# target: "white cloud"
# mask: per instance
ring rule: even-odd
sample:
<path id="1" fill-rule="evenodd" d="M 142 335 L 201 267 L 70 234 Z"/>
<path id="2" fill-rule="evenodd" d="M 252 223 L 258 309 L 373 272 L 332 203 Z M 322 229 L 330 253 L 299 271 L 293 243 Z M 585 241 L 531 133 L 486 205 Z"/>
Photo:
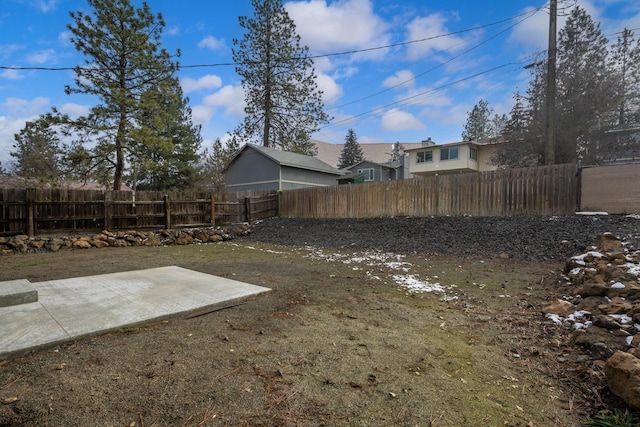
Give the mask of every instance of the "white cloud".
<path id="1" fill-rule="evenodd" d="M 180 34 L 180 27 L 178 26 L 174 26 L 170 28 L 168 28 L 163 32 L 167 35 L 171 36 L 175 36 Z"/>
<path id="2" fill-rule="evenodd" d="M 240 86 L 226 85 L 217 92 L 213 94 L 209 95 L 204 98 L 204 104 L 215 109 L 219 108 L 223 108 L 226 114 L 240 117 L 244 115 L 244 109 L 245 105 L 244 96 L 244 89 Z"/>
<path id="3" fill-rule="evenodd" d="M 56 52 L 52 49 L 46 49 L 48 50 L 43 50 L 32 53 L 27 56 L 27 61 L 32 64 L 43 64 L 49 62 L 53 59 L 55 59 Z"/>
<path id="4" fill-rule="evenodd" d="M 70 46 L 71 44 L 71 40 L 72 35 L 70 31 L 63 31 L 58 34 L 58 42 L 63 46 Z"/>
<path id="5" fill-rule="evenodd" d="M 508 40 L 519 46 L 523 46 L 527 49 L 546 49 L 548 42 L 548 38 L 549 18 L 547 13 L 539 12 L 531 17 L 519 23 L 513 30 Z M 521 13 L 531 12 L 535 9 L 532 7 L 527 7 Z"/>
<path id="6" fill-rule="evenodd" d="M 30 4 L 39 10 L 44 13 L 50 12 L 50 11 L 54 10 L 59 0 L 32 0 Z"/>
<path id="7" fill-rule="evenodd" d="M 23 48 L 24 47 L 18 44 L 6 44 L 4 45 L 0 45 L 0 58 L 7 58 L 13 54 L 15 52 Z"/>
<path id="8" fill-rule="evenodd" d="M 4 110 L 15 116 L 22 115 L 29 116 L 41 113 L 44 109 L 50 105 L 50 101 L 49 98 L 43 97 L 37 97 L 30 101 L 25 99 L 9 97 L 0 105 L 0 109 Z"/>
<path id="9" fill-rule="evenodd" d="M 23 129 L 27 121 L 35 119 L 37 116 L 14 118 L 15 117 L 1 116 L 0 114 L 0 161 L 2 164 L 3 168 L 7 169 L 11 160 L 10 152 L 13 151 L 14 135 L 19 133 L 21 129 Z"/>
<path id="10" fill-rule="evenodd" d="M 317 79 L 318 89 L 323 92 L 322 100 L 326 104 L 331 104 L 336 102 L 343 94 L 343 90 L 341 86 L 335 82 L 333 78 L 325 74 L 319 73 L 321 74 L 317 74 Z"/>
<path id="11" fill-rule="evenodd" d="M 425 17 L 415 17 L 407 26 L 407 40 L 420 40 L 430 38 L 432 39 L 417 43 L 409 44 L 407 50 L 409 59 L 414 60 L 423 58 L 430 55 L 444 51 L 455 52 L 463 48 L 470 40 L 458 36 L 450 35 L 442 36 L 450 32 L 446 26 L 447 19 L 440 13 L 435 13 Z"/>
<path id="12" fill-rule="evenodd" d="M 284 5 L 291 18 L 295 21 L 297 32 L 301 36 L 303 43 L 309 46 L 314 53 L 335 52 L 346 49 L 354 49 L 379 46 L 389 44 L 389 35 L 385 33 L 390 27 L 385 21 L 374 13 L 372 1 L 368 0 L 347 0 L 332 2 L 329 6 L 325 0 L 313 0 L 309 1 L 290 1 Z M 379 56 L 384 54 L 384 50 L 371 52 L 367 55 Z"/>
<path id="13" fill-rule="evenodd" d="M 217 51 L 221 50 L 225 48 L 225 44 L 224 39 L 219 39 L 212 36 L 208 36 L 200 41 L 197 45 L 200 48 L 206 48 L 213 51 Z"/>
<path id="14" fill-rule="evenodd" d="M 423 123 L 410 113 L 394 108 L 384 113 L 381 120 L 381 126 L 384 131 L 395 131 L 418 130 L 425 129 L 426 127 Z"/>
<path id="15" fill-rule="evenodd" d="M 223 114 L 227 116 L 240 117 L 244 116 L 244 109 L 245 105 L 244 98 L 244 92 L 241 86 L 236 86 L 228 85 L 223 87 L 215 93 L 205 96 L 202 103 L 192 107 L 192 118 L 195 124 L 199 124 L 205 127 L 210 123 L 216 111 L 223 110 Z"/>
<path id="16" fill-rule="evenodd" d="M 415 82 L 415 77 L 412 71 L 408 70 L 400 70 L 393 75 L 385 79 L 382 84 L 382 87 L 393 88 L 399 85 L 407 84 L 413 86 Z"/>
<path id="17" fill-rule="evenodd" d="M 76 118 L 81 116 L 85 116 L 89 114 L 91 107 L 87 105 L 84 105 L 72 103 L 66 103 L 61 106 L 57 109 L 64 114 L 68 114 L 72 118 Z"/>
<path id="18" fill-rule="evenodd" d="M 24 78 L 24 76 L 20 70 L 12 69 L 4 69 L 0 74 L 0 78 L 8 79 L 9 80 L 20 80 Z"/>
<path id="19" fill-rule="evenodd" d="M 215 75 L 206 75 L 196 80 L 192 78 L 187 77 L 182 79 L 180 83 L 183 90 L 186 93 L 204 89 L 216 89 L 222 85 L 222 80 L 219 76 Z"/>

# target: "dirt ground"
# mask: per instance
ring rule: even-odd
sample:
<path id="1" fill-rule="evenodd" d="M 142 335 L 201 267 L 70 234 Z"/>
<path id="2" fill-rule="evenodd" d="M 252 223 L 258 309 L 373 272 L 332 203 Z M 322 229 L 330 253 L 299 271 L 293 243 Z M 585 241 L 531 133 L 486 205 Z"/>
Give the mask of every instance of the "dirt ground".
<path id="1" fill-rule="evenodd" d="M 0 426 L 540 426 L 579 426 L 606 398 L 600 371 L 582 368 L 585 356 L 567 343 L 568 336 L 540 313 L 541 306 L 556 296 L 556 284 L 562 264 L 496 258 L 459 258 L 414 254 L 394 258 L 378 253 L 259 243 L 241 239 L 231 242 L 191 246 L 108 248 L 0 257 L 2 280 L 28 278 L 31 282 L 170 265 L 178 266 L 272 288 L 271 292 L 247 300 L 242 304 L 193 318 L 183 317 L 119 331 L 32 353 L 9 361 L 0 361 Z M 442 286 L 443 292 L 411 292 L 397 281 L 402 276 Z"/>

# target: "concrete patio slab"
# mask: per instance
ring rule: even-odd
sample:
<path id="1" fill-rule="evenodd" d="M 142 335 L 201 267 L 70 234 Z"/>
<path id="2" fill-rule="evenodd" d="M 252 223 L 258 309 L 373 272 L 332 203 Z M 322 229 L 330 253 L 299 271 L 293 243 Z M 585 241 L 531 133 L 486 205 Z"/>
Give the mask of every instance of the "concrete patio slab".
<path id="1" fill-rule="evenodd" d="M 0 307 L 7 307 L 22 304 L 34 302 L 38 301 L 38 296 L 37 292 L 31 283 L 25 279 L 20 279 L 16 280 L 4 281 L 0 282 Z"/>
<path id="2" fill-rule="evenodd" d="M 38 301 L 6 307 L 0 307 L 0 359 L 5 359 L 36 349 L 110 331 L 116 329 L 162 319 L 214 306 L 226 304 L 265 292 L 271 289 L 173 266 L 76 278 L 31 283 L 38 293 Z"/>

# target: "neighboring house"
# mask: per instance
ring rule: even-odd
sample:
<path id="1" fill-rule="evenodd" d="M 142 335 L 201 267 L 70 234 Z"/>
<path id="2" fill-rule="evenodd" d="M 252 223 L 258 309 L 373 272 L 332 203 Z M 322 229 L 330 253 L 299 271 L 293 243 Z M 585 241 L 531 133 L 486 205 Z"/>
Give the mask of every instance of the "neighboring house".
<path id="1" fill-rule="evenodd" d="M 442 174 L 473 172 L 480 172 L 492 170 L 496 170 L 498 167 L 491 164 L 491 158 L 495 150 L 495 143 L 474 141 L 467 141 L 438 145 L 429 139 L 422 142 L 421 148 L 414 148 L 405 150 L 409 155 L 409 172 L 415 176 L 422 176 Z"/>
<path id="2" fill-rule="evenodd" d="M 362 174 L 363 178 L 362 180 L 356 179 L 352 182 L 376 182 L 403 179 L 405 179 L 407 174 L 404 168 L 407 156 L 402 156 L 399 161 L 394 162 L 378 163 L 367 160 L 364 160 L 350 167 L 343 169 L 351 175 L 358 176 Z M 341 183 L 345 183 L 343 178 L 337 178 Z"/>
<path id="3" fill-rule="evenodd" d="M 252 144 L 245 144 L 229 162 L 225 169 L 225 184 L 227 192 L 236 192 L 250 190 L 285 190 L 311 187 L 336 185 L 336 178 L 346 174 L 341 171 L 314 157 L 284 151 L 269 147 L 265 147 Z"/>
<path id="4" fill-rule="evenodd" d="M 365 159 L 374 162 L 382 164 L 390 160 L 393 147 L 393 143 L 359 143 Z M 318 154 L 314 156 L 330 165 L 338 167 L 339 159 L 345 144 L 333 144 L 313 139 L 312 141 L 316 146 Z M 422 143 L 410 143 L 400 142 L 405 149 L 420 148 Z"/>

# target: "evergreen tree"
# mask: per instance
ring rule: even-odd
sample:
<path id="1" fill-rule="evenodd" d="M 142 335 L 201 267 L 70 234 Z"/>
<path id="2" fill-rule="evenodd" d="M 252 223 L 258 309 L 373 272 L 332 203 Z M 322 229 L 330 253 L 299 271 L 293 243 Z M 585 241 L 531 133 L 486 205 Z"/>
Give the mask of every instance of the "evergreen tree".
<path id="1" fill-rule="evenodd" d="M 405 147 L 401 144 L 398 142 L 396 142 L 392 144 L 392 150 L 390 156 L 390 162 L 392 163 L 400 161 L 401 158 L 404 154 Z"/>
<path id="2" fill-rule="evenodd" d="M 302 46 L 295 25 L 284 8 L 281 0 L 252 0 L 255 15 L 251 18 L 243 16 L 239 18 L 240 26 L 247 31 L 242 40 L 234 39 L 233 59 L 236 64 L 236 72 L 240 75 L 245 93 L 245 119 L 235 132 L 242 140 L 304 154 L 315 154 L 315 146 L 310 139 L 311 134 L 316 131 L 321 124 L 328 122 L 329 118 L 323 110 L 322 92 L 317 89 L 316 76 L 307 46 Z"/>
<path id="3" fill-rule="evenodd" d="M 471 112 L 467 112 L 467 121 L 464 126 L 464 129 L 462 133 L 462 137 L 463 141 L 470 141 L 487 138 L 491 136 L 491 116 L 493 109 L 489 106 L 489 102 L 481 99 L 473 108 Z"/>
<path id="4" fill-rule="evenodd" d="M 183 189 L 192 187 L 197 180 L 199 153 L 201 144 L 200 127 L 192 124 L 191 111 L 187 105 L 188 99 L 183 97 L 183 93 L 177 79 L 172 77 L 164 80 L 157 86 L 150 88 L 141 95 L 140 108 L 136 115 L 137 127 L 131 130 L 132 148 L 130 157 L 133 173 L 130 177 L 134 187 L 150 190 Z"/>
<path id="5" fill-rule="evenodd" d="M 610 56 L 610 67 L 614 72 L 616 77 L 615 86 L 615 91 L 617 96 L 618 110 L 617 124 L 621 126 L 630 123 L 635 122 L 636 118 L 633 113 L 640 107 L 640 39 L 636 40 L 633 31 L 625 28 L 611 49 Z"/>
<path id="6" fill-rule="evenodd" d="M 45 116 L 43 116 L 34 121 L 27 122 L 19 134 L 14 134 L 15 142 L 13 145 L 14 151 L 9 153 L 14 159 L 14 173 L 19 176 L 26 178 L 35 178 L 41 181 L 46 181 L 53 182 L 57 181 L 62 173 L 60 163 L 62 151 L 59 136 Z"/>
<path id="7" fill-rule="evenodd" d="M 132 152 L 134 145 L 131 134 L 136 125 L 136 116 L 141 113 L 143 95 L 174 75 L 178 65 L 165 49 L 160 49 L 160 40 L 165 23 L 161 15 L 154 16 L 145 2 L 141 8 L 134 8 L 128 0 L 88 0 L 89 6 L 93 8 L 93 15 L 88 15 L 81 11 L 70 13 L 73 23 L 67 27 L 72 34 L 71 43 L 86 56 L 85 67 L 75 67 L 75 87 L 66 86 L 66 92 L 94 95 L 100 100 L 101 104 L 92 108 L 90 116 L 76 122 L 80 126 L 93 126 L 91 130 L 95 147 L 90 157 L 93 169 L 96 164 L 113 169 L 113 189 L 120 189 L 125 172 L 127 154 Z"/>
<path id="8" fill-rule="evenodd" d="M 513 98 L 515 102 L 501 132 L 500 137 L 501 143 L 496 145 L 496 149 L 491 161 L 494 164 L 499 166 L 520 167 L 534 166 L 540 163 L 540 157 L 544 155 L 544 148 L 539 137 L 532 136 L 530 132 L 532 130 L 527 98 L 517 91 Z"/>
<path id="9" fill-rule="evenodd" d="M 341 153 L 338 164 L 338 168 L 341 169 L 347 168 L 356 164 L 364 160 L 364 156 L 362 150 L 357 141 L 357 137 L 355 133 L 352 129 L 349 129 L 347 134 L 345 138 L 345 144 Z"/>
<path id="10" fill-rule="evenodd" d="M 225 146 L 218 137 L 212 146 L 212 153 L 205 156 L 205 163 L 204 167 L 205 171 L 204 175 L 206 182 L 205 187 L 208 189 L 220 192 L 224 192 L 225 177 L 224 174 L 225 169 L 229 162 L 236 154 L 240 148 L 236 138 L 233 137 L 227 141 Z"/>
<path id="11" fill-rule="evenodd" d="M 594 155 L 593 142 L 598 139 L 605 127 L 615 119 L 612 113 L 616 97 L 611 76 L 607 67 L 608 41 L 602 33 L 599 27 L 583 9 L 576 7 L 572 11 L 559 34 L 558 45 L 557 91 L 556 150 L 555 163 L 576 162 L 580 150 L 580 157 L 589 157 Z"/>

